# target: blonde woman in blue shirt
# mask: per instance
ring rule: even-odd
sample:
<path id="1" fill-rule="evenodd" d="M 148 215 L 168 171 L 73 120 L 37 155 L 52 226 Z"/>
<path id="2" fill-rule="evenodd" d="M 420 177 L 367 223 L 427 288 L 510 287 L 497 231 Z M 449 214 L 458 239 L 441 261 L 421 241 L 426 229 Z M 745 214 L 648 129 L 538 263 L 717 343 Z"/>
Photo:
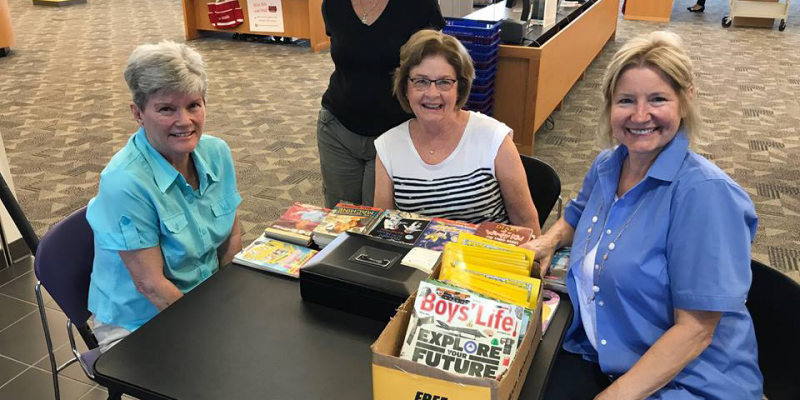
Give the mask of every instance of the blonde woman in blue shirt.
<path id="1" fill-rule="evenodd" d="M 234 254 L 242 248 L 236 210 L 242 199 L 237 190 L 231 151 L 223 140 L 203 134 L 208 83 L 202 56 L 186 45 L 165 41 L 160 43 L 139 46 L 132 52 L 124 76 L 134 99 L 130 108 L 139 129 L 113 157 L 101 175 L 98 195 L 89 202 L 86 217 L 92 227 L 95 240 L 95 257 L 89 295 L 89 309 L 93 312 L 94 331 L 103 351 L 139 327 L 231 261 Z"/>
<path id="2" fill-rule="evenodd" d="M 761 399 L 762 378 L 757 362 L 757 349 L 752 321 L 744 303 L 751 283 L 750 248 L 758 224 L 755 209 L 747 193 L 718 167 L 689 149 L 700 128 L 692 64 L 676 34 L 656 32 L 630 40 L 616 53 L 607 70 L 603 86 L 604 106 L 599 128 L 602 140 L 619 145 L 602 152 L 592 165 L 575 200 L 568 205 L 565 216 L 542 236 L 529 244 L 546 266 L 555 249 L 571 244 L 572 248 L 567 285 L 575 313 L 556 363 L 546 398 L 645 399 Z"/>

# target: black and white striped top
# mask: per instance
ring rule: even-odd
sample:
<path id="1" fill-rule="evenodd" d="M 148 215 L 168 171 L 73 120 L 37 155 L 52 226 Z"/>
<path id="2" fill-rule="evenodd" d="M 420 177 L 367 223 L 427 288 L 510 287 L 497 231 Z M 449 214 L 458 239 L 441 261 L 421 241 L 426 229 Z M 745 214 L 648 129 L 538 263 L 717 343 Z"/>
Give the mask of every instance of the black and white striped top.
<path id="1" fill-rule="evenodd" d="M 500 146 L 511 130 L 504 124 L 480 113 L 471 112 L 470 117 L 460 143 L 449 157 L 437 165 L 426 164 L 416 151 L 411 140 L 407 122 L 385 133 L 375 141 L 376 150 L 393 183 L 396 209 L 434 217 L 440 217 L 474 223 L 489 221 L 509 223 L 508 215 L 494 169 L 494 161 Z"/>

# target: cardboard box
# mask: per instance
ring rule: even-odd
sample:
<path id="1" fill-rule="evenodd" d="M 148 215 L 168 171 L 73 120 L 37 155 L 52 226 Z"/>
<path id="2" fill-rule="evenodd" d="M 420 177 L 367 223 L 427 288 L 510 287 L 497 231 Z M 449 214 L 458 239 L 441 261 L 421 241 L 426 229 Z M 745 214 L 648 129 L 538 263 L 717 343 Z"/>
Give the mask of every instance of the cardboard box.
<path id="1" fill-rule="evenodd" d="M 542 295 L 543 285 L 540 289 L 536 308 L 530 320 L 527 332 L 509 369 L 500 381 L 487 378 L 478 378 L 455 374 L 398 357 L 407 330 L 414 304 L 416 293 L 404 302 L 371 348 L 373 353 L 372 362 L 373 392 L 374 400 L 431 400 L 435 399 L 462 400 L 516 400 L 519 396 L 533 358 L 542 336 L 541 323 Z M 437 269 L 432 276 L 439 276 Z"/>

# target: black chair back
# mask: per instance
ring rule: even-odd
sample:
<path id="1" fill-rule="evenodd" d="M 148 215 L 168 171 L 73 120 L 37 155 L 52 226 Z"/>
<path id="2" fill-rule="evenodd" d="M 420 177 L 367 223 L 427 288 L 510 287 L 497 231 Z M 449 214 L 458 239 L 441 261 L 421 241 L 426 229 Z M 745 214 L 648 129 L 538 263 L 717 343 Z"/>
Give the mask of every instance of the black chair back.
<path id="1" fill-rule="evenodd" d="M 561 182 L 555 170 L 548 164 L 535 158 L 525 155 L 521 155 L 522 162 L 527 176 L 527 180 L 532 199 L 538 213 L 540 224 L 543 227 L 555 204 L 558 202 L 561 191 Z"/>
<path id="2" fill-rule="evenodd" d="M 753 279 L 747 302 L 747 307 L 753 320 L 758 347 L 759 363 L 764 379 L 764 393 L 771 400 L 800 400 L 800 386 L 797 363 L 800 358 L 800 312 L 797 308 L 800 304 L 800 284 L 777 270 L 752 259 L 751 264 Z"/>
<path id="3" fill-rule="evenodd" d="M 37 277 L 66 315 L 84 336 L 84 328 L 91 314 L 88 308 L 88 296 L 91 272 L 93 268 L 94 252 L 93 232 L 86 218 L 86 207 L 83 207 L 53 226 L 42 238 L 35 256 L 34 269 Z M 94 344 L 89 341 L 88 345 Z"/>

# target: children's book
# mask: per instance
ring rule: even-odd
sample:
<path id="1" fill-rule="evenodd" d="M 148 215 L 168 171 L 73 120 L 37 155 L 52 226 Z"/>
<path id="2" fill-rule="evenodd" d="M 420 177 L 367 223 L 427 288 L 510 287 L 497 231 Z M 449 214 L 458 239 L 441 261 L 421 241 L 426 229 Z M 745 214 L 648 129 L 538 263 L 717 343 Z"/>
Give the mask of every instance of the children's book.
<path id="1" fill-rule="evenodd" d="M 435 280 L 429 280 L 421 283 L 416 295 L 413 312 L 405 335 L 400 353 L 401 358 L 462 375 L 500 379 L 511 364 L 519 346 L 518 342 L 525 312 L 523 308 L 484 297 L 467 290 L 448 285 Z"/>
<path id="2" fill-rule="evenodd" d="M 303 246 L 308 246 L 311 244 L 313 231 L 330 211 L 329 209 L 313 205 L 296 202 L 286 210 L 280 218 L 265 229 L 264 234 L 268 237 L 279 240 Z"/>
<path id="3" fill-rule="evenodd" d="M 542 320 L 542 330 L 543 334 L 545 334 L 550 322 L 553 318 L 558 307 L 560 303 L 560 296 L 553 291 L 546 289 L 542 292 L 543 301 L 542 314 L 541 312 Z"/>
<path id="4" fill-rule="evenodd" d="M 458 221 L 450 220 L 442 218 L 433 218 L 428 226 L 420 236 L 418 241 L 413 246 L 432 250 L 441 251 L 444 249 L 444 245 L 450 242 L 458 242 L 458 235 L 462 232 L 475 233 L 479 225 Z"/>
<path id="5" fill-rule="evenodd" d="M 394 242 L 412 245 L 416 242 L 429 223 L 431 219 L 412 213 L 393 210 L 386 210 L 380 216 L 368 235 Z"/>
<path id="6" fill-rule="evenodd" d="M 233 257 L 234 262 L 241 265 L 289 276 L 299 279 L 299 271 L 317 252 L 317 251 L 285 242 L 269 238 L 263 235 Z"/>
<path id="7" fill-rule="evenodd" d="M 532 228 L 509 225 L 490 221 L 480 223 L 474 235 L 516 246 L 518 246 L 527 242 L 533 237 L 533 232 Z"/>
<path id="8" fill-rule="evenodd" d="M 567 246 L 557 250 L 554 254 L 547 272 L 544 278 L 545 288 L 562 293 L 567 293 L 566 278 L 569 266 L 571 247 Z"/>
<path id="9" fill-rule="evenodd" d="M 346 231 L 366 234 L 374 223 L 378 215 L 382 213 L 383 209 L 374 207 L 357 205 L 341 202 L 339 202 L 314 230 L 312 235 L 314 242 L 322 248 L 333 240 L 338 235 Z"/>
<path id="10" fill-rule="evenodd" d="M 433 218 L 418 238 L 413 247 L 406 255 L 401 262 L 404 265 L 418 269 L 428 273 L 432 272 L 439 260 L 445 244 L 458 241 L 458 236 L 460 232 L 474 233 L 477 229 L 478 225 L 460 221 L 449 220 L 442 218 Z"/>

